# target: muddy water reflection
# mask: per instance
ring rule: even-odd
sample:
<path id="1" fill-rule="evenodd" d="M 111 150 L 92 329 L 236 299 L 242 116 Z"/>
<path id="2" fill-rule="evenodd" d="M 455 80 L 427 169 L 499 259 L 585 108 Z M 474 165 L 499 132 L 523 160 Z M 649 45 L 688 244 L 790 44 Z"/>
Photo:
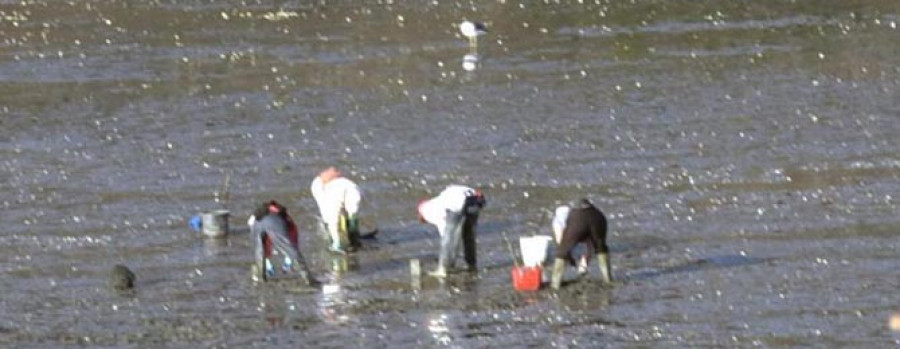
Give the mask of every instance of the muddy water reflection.
<path id="1" fill-rule="evenodd" d="M 897 54 L 893 50 L 900 11 L 893 1 L 863 0 L 836 3 L 767 1 L 596 2 L 548 5 L 523 2 L 396 4 L 379 3 L 65 2 L 0 2 L 0 202 L 4 224 L 0 230 L 0 343 L 7 346 L 314 346 L 318 347 L 563 346 L 818 346 L 893 347 L 898 342 L 884 323 L 896 310 L 900 162 Z M 305 232 L 316 231 L 308 182 L 327 165 L 336 165 L 363 184 L 369 206 L 366 213 L 381 232 L 354 257 L 335 260 L 313 232 L 301 237 L 303 251 L 327 288 L 312 293 L 289 280 L 271 285 L 256 285 L 247 277 L 250 253 L 245 229 L 223 240 L 207 241 L 186 228 L 190 215 L 228 206 L 237 227 L 260 199 L 284 201 Z M 559 292 L 515 293 L 508 278 L 512 262 L 504 241 L 545 230 L 547 209 L 581 196 L 592 198 L 610 216 L 615 288 L 601 287 L 593 274 Z M 433 266 L 438 237 L 415 220 L 414 203 L 453 181 L 484 187 L 491 201 L 479 229 L 479 273 L 439 282 L 426 277 L 417 291 L 409 282 L 409 259 L 422 259 L 424 271 Z M 470 72 L 461 65 L 470 48 L 456 27 L 463 18 L 486 21 L 491 31 L 479 40 L 477 65 Z M 106 272 L 113 264 L 127 264 L 139 277 L 135 294 L 122 296 L 103 288 Z M 232 178 L 229 202 L 220 190 L 225 176 Z"/>
<path id="2" fill-rule="evenodd" d="M 342 290 L 342 286 L 337 283 L 328 283 L 323 286 L 322 290 L 322 294 L 318 304 L 323 321 L 329 324 L 336 325 L 346 323 L 348 319 L 347 315 L 343 314 L 342 307 L 346 305 L 346 292 Z"/>

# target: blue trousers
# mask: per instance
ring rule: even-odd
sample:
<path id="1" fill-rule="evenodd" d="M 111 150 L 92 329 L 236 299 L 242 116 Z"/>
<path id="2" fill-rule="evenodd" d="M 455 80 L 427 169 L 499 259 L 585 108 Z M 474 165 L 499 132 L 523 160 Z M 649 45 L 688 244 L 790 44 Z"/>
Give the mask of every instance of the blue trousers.
<path id="1" fill-rule="evenodd" d="M 463 245 L 464 258 L 470 270 L 475 270 L 477 264 L 476 251 L 477 253 L 475 234 L 474 228 L 477 223 L 478 213 L 465 213 L 465 209 L 463 213 L 455 213 L 447 210 L 447 222 L 446 229 L 441 239 L 441 245 L 439 257 L 439 266 L 447 270 L 455 265 L 461 241 Z"/>
<path id="2" fill-rule="evenodd" d="M 296 265 L 304 271 L 306 270 L 306 263 L 299 251 L 292 245 L 288 233 L 288 226 L 286 221 L 275 214 L 269 214 L 252 226 L 251 236 L 254 241 L 255 261 L 261 268 L 265 268 L 265 239 L 268 238 L 272 243 L 274 249 L 294 261 Z"/>

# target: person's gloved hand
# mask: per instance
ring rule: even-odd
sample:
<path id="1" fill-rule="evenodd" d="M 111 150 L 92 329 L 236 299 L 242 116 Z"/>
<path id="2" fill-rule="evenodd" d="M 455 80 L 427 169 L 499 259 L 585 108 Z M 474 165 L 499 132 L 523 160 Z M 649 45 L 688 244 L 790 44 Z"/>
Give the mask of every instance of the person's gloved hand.
<path id="1" fill-rule="evenodd" d="M 247 221 L 247 223 L 248 227 L 252 229 L 253 225 L 256 223 L 256 219 L 255 215 L 250 215 L 250 216 Z"/>
<path id="2" fill-rule="evenodd" d="M 587 258 L 583 256 L 584 257 L 580 258 L 577 270 L 578 270 L 578 274 L 582 275 L 587 273 L 588 271 L 588 262 Z"/>

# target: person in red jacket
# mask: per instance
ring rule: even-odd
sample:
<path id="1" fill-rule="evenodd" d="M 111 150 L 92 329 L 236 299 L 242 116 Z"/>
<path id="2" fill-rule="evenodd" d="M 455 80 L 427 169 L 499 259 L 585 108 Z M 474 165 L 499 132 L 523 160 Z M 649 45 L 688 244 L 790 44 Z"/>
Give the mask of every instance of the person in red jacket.
<path id="1" fill-rule="evenodd" d="M 260 280 L 266 281 L 270 276 L 274 275 L 274 264 L 271 260 L 274 250 L 278 250 L 285 258 L 285 269 L 298 271 L 300 276 L 310 285 L 317 285 L 318 281 L 313 278 L 299 250 L 298 235 L 298 228 L 284 206 L 273 200 L 262 204 L 255 212 L 248 222 L 251 228 L 251 236 L 254 241 L 256 269 Z"/>

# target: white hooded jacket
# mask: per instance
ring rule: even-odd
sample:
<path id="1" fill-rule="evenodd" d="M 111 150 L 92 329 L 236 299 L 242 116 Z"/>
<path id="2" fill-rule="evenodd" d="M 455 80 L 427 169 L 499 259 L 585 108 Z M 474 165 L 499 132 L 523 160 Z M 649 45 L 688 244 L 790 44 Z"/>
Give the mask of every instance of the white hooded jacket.
<path id="1" fill-rule="evenodd" d="M 440 235 L 443 236 L 445 232 L 447 224 L 447 211 L 454 213 L 462 213 L 467 197 L 475 195 L 476 190 L 467 186 L 457 185 L 448 185 L 438 196 L 424 202 L 418 207 L 419 213 L 425 221 L 436 226 Z"/>
<path id="2" fill-rule="evenodd" d="M 552 229 L 554 233 L 554 237 L 557 244 L 561 243 L 562 234 L 565 229 L 567 220 L 570 210 L 570 206 L 558 206 L 555 210 L 552 222 Z"/>
<path id="3" fill-rule="evenodd" d="M 335 178 L 324 184 L 320 177 L 316 177 L 313 181 L 310 188 L 313 196 L 318 206 L 321 217 L 329 226 L 336 226 L 338 221 L 341 207 L 345 209 L 350 216 L 358 215 L 362 198 L 362 194 L 358 186 L 352 181 L 344 177 Z"/>

